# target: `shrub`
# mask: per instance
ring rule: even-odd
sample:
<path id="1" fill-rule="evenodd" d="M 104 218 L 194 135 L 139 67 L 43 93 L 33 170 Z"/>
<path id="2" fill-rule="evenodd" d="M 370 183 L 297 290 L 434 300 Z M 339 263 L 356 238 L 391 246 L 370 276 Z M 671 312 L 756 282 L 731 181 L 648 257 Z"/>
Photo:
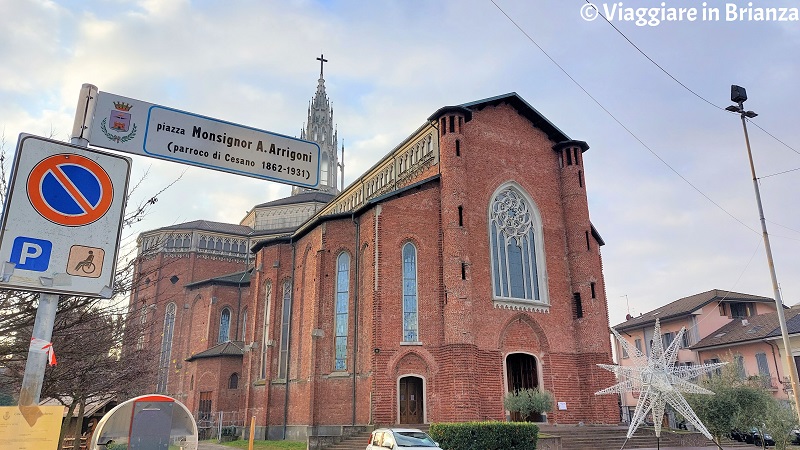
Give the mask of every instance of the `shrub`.
<path id="1" fill-rule="evenodd" d="M 554 400 L 552 394 L 546 390 L 540 390 L 538 387 L 533 389 L 523 389 L 507 394 L 504 400 L 504 405 L 506 409 L 512 412 L 518 412 L 524 420 L 529 420 L 533 416 L 551 411 L 554 405 Z"/>
<path id="2" fill-rule="evenodd" d="M 539 427 L 531 423 L 487 422 L 468 422 L 466 423 L 450 423 L 432 424 L 429 431 L 432 438 L 445 450 L 536 450 Z"/>

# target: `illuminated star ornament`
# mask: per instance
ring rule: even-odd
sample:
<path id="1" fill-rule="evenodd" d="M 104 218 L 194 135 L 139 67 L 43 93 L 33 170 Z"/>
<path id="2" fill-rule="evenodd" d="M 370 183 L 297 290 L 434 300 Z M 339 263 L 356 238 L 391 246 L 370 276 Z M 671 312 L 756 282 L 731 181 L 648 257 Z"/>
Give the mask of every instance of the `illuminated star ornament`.
<path id="1" fill-rule="evenodd" d="M 609 394 L 621 394 L 627 392 L 638 394 L 638 402 L 626 438 L 632 437 L 636 430 L 644 421 L 648 413 L 652 413 L 656 437 L 660 437 L 661 427 L 667 403 L 709 439 L 713 440 L 711 435 L 696 415 L 681 393 L 704 394 L 714 394 L 713 392 L 688 381 L 710 372 L 727 363 L 723 362 L 689 366 L 675 366 L 677 354 L 686 327 L 681 329 L 665 351 L 661 338 L 659 319 L 655 320 L 651 354 L 649 358 L 642 354 L 640 350 L 632 345 L 615 330 L 611 330 L 631 359 L 632 365 L 628 366 L 599 364 L 596 365 L 614 373 L 619 381 L 616 385 L 597 391 L 594 395 Z"/>

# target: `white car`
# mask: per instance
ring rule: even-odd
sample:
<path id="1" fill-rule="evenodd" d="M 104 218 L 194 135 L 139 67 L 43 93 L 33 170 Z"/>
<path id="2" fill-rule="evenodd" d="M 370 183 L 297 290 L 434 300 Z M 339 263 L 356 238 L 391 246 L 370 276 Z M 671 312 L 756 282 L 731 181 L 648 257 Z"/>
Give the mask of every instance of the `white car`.
<path id="1" fill-rule="evenodd" d="M 372 432 L 369 443 L 365 450 L 378 450 L 387 449 L 396 450 L 400 449 L 405 450 L 418 450 L 434 448 L 439 448 L 439 444 L 435 442 L 424 432 L 417 429 L 395 428 L 381 428 Z"/>

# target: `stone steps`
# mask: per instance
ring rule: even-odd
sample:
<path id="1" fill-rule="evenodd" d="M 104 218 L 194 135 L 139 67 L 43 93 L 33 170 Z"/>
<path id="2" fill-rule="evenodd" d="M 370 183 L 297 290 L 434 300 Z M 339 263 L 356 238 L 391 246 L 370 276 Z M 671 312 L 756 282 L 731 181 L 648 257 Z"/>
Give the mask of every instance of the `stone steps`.
<path id="1" fill-rule="evenodd" d="M 363 432 L 351 436 L 334 445 L 326 447 L 326 450 L 363 450 L 367 447 L 371 432 Z"/>
<path id="2" fill-rule="evenodd" d="M 691 439 L 687 439 L 687 433 L 676 433 L 672 431 L 662 429 L 661 438 L 657 439 L 652 428 L 640 428 L 626 443 L 627 427 L 573 426 L 551 426 L 545 425 L 540 432 L 561 437 L 561 450 L 618 450 L 624 447 L 625 449 L 650 448 L 682 447 L 687 442 L 692 442 L 696 446 L 707 446 L 711 448 L 717 448 L 714 444 L 701 436 L 691 435 Z M 728 440 L 723 442 L 723 448 L 753 447 L 746 444 Z"/>
<path id="3" fill-rule="evenodd" d="M 641 428 L 626 442 L 627 427 L 617 426 L 555 426 L 545 425 L 540 427 L 542 433 L 561 437 L 562 450 L 620 450 L 624 445 L 624 449 L 652 448 L 681 447 L 681 439 L 674 433 L 668 430 L 662 430 L 661 442 L 657 441 L 652 428 Z M 364 450 L 368 444 L 370 432 L 363 432 L 352 436 L 335 445 L 327 446 L 325 450 Z M 756 448 L 751 445 L 729 440 L 724 440 L 722 448 Z M 427 432 L 430 425 L 402 425 L 402 427 L 417 428 Z M 712 449 L 717 448 L 710 442 L 703 444 Z"/>

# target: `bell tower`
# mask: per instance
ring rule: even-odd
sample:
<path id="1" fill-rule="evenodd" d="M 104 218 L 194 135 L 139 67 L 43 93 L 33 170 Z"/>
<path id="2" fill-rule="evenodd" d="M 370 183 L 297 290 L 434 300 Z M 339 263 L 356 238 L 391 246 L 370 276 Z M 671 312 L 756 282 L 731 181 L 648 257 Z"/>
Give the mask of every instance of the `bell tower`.
<path id="1" fill-rule="evenodd" d="M 325 88 L 323 72 L 324 64 L 328 60 L 322 55 L 316 59 L 320 62 L 320 75 L 315 95 L 309 105 L 307 122 L 301 132 L 300 139 L 312 141 L 318 144 L 321 150 L 320 159 L 320 182 L 317 190 L 300 187 L 296 186 L 292 188 L 292 195 L 296 195 L 304 192 L 317 191 L 333 194 L 338 194 L 339 190 L 337 186 L 338 176 L 338 170 L 340 166 L 337 149 L 338 143 L 338 132 L 333 125 L 333 112 Z"/>

